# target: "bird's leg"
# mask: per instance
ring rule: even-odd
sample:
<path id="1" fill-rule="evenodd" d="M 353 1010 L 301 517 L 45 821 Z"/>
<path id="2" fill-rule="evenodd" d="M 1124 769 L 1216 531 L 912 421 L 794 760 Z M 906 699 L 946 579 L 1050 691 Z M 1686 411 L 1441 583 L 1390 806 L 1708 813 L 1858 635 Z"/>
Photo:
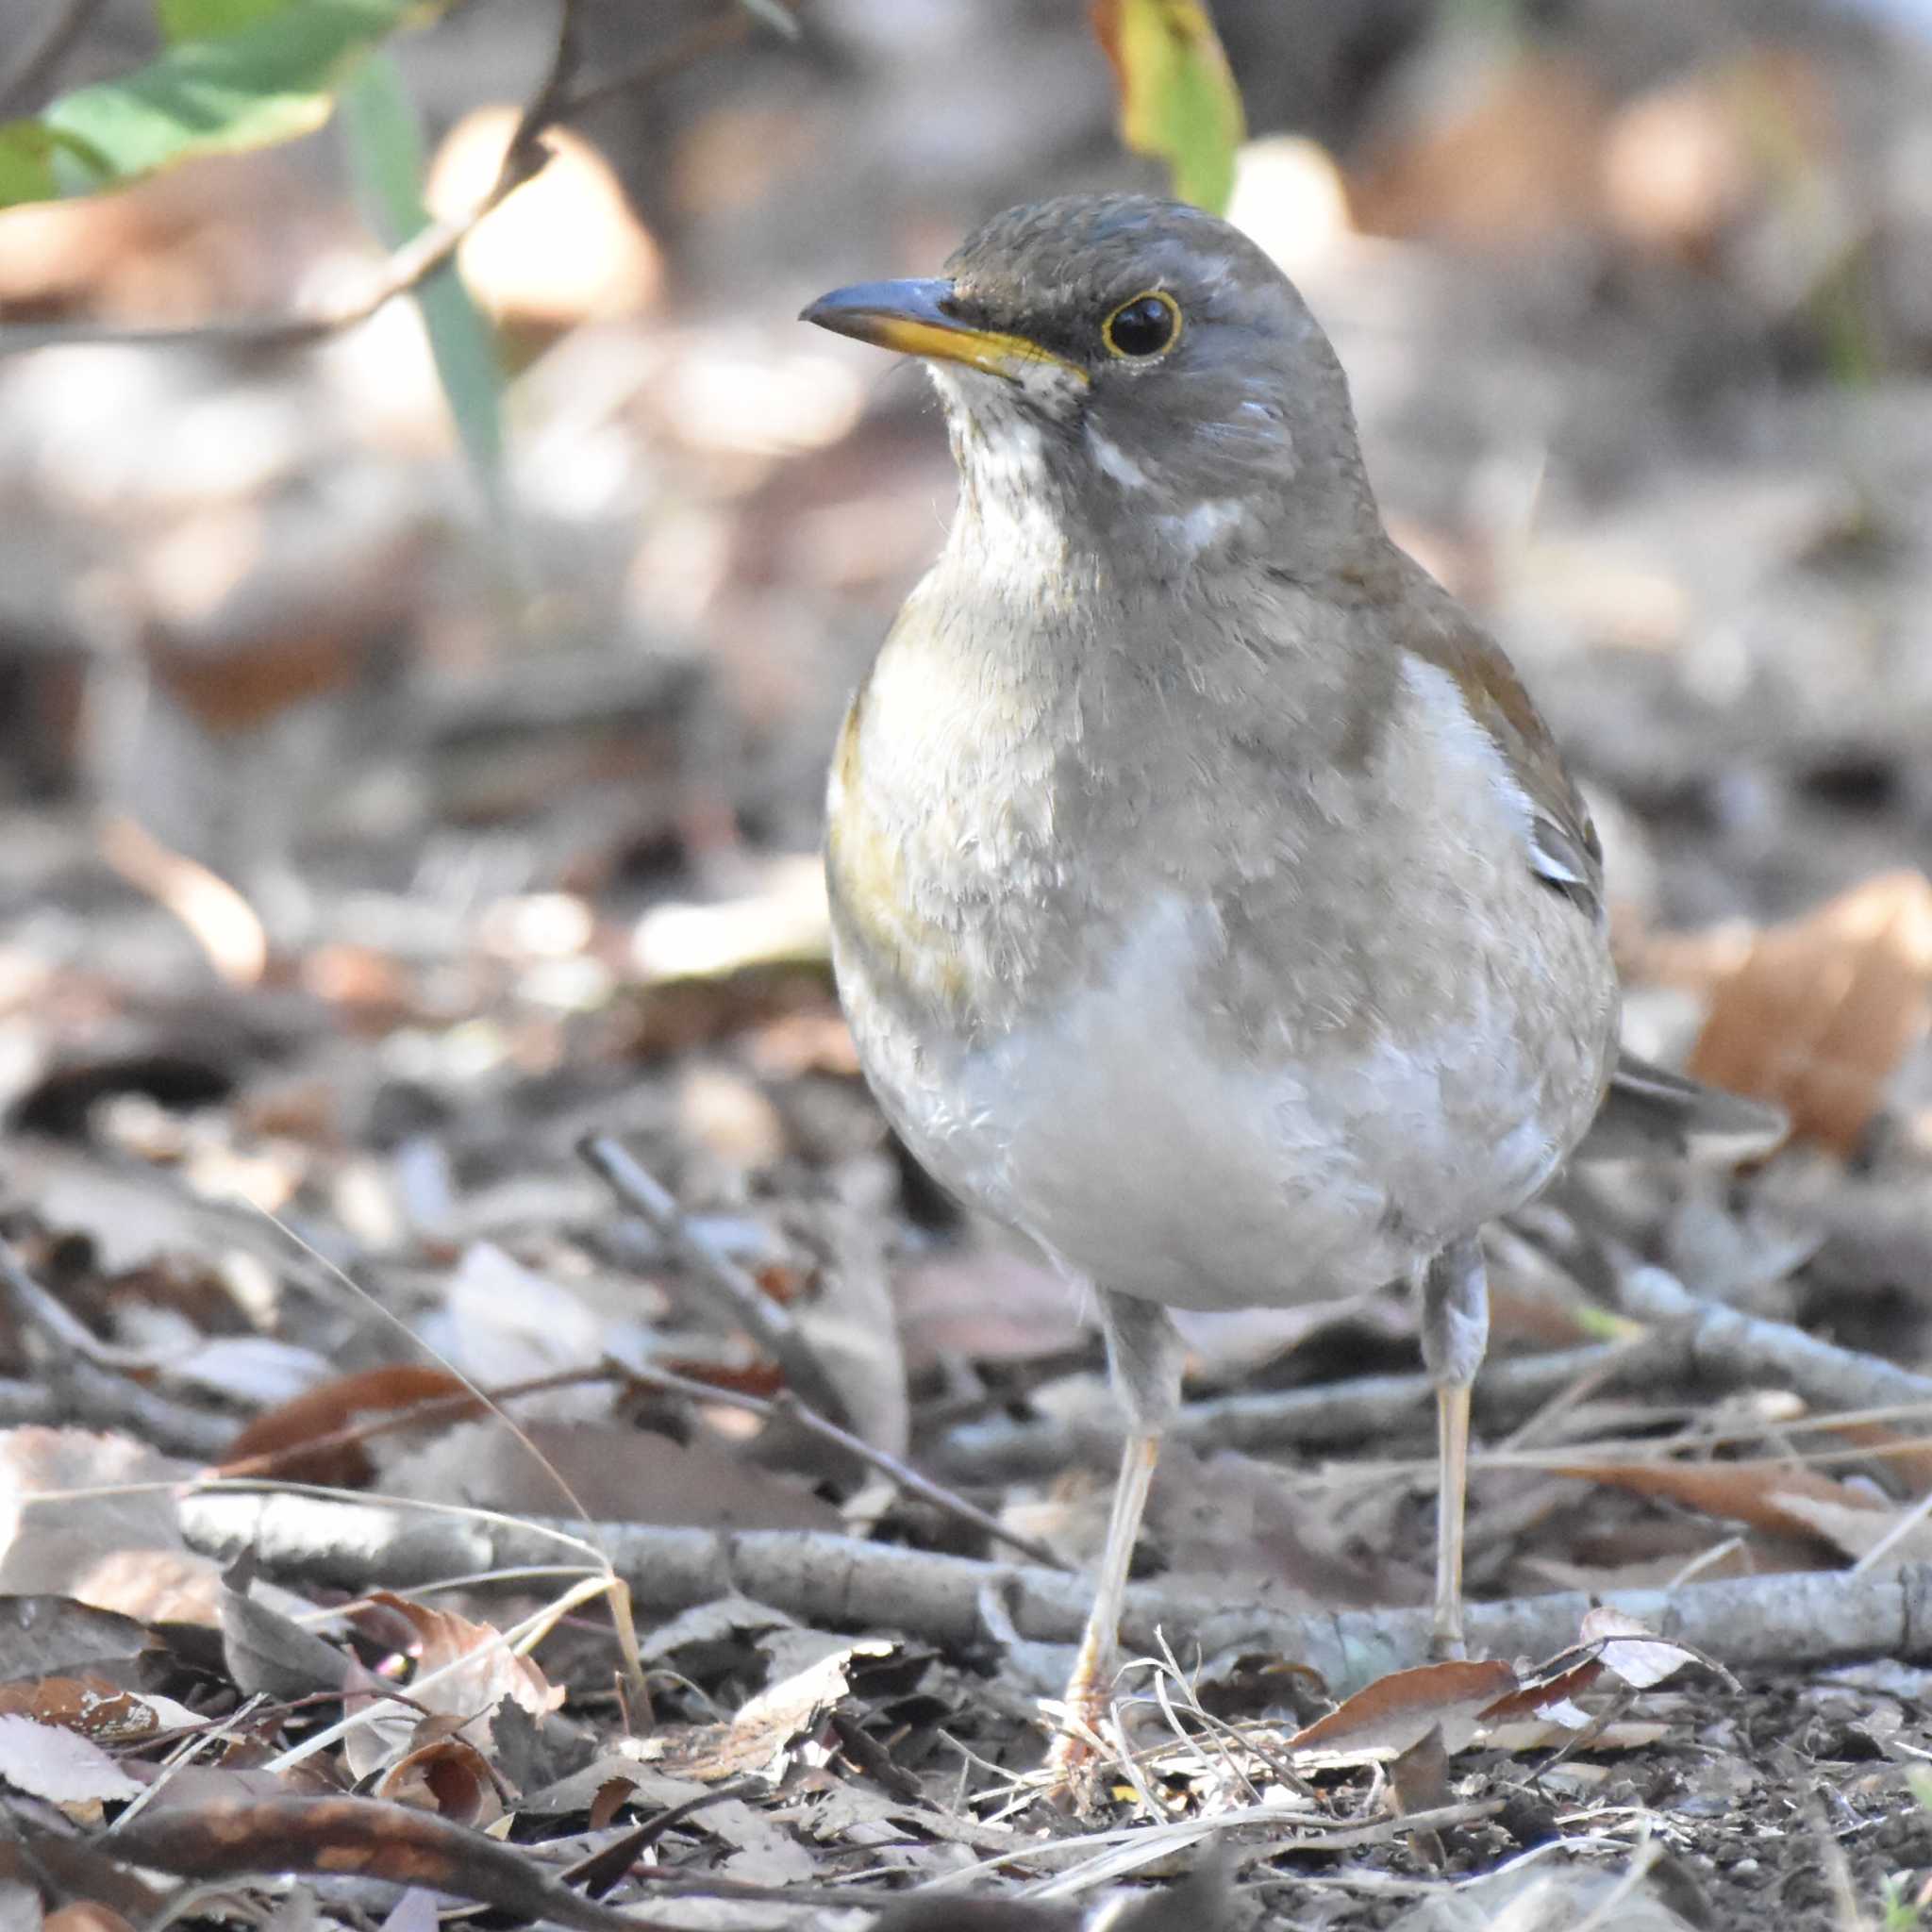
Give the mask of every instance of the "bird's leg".
<path id="1" fill-rule="evenodd" d="M 1424 1361 L 1436 1388 L 1439 1435 L 1438 1533 L 1432 1653 L 1439 1657 L 1460 1657 L 1465 1652 L 1462 1624 L 1462 1573 L 1471 1388 L 1484 1354 L 1488 1336 L 1488 1296 L 1486 1268 L 1480 1242 L 1473 1236 L 1450 1244 L 1430 1261 L 1422 1285 L 1422 1344 Z"/>
<path id="2" fill-rule="evenodd" d="M 1108 1708 L 1115 1663 L 1119 1623 L 1128 1573 L 1164 1429 L 1178 1406 L 1185 1346 L 1161 1305 L 1102 1292 L 1099 1300 L 1113 1382 L 1127 1415 L 1128 1428 L 1092 1604 L 1064 1696 L 1068 1716 L 1093 1728 Z M 1057 1733 L 1048 1760 L 1050 1768 L 1064 1777 L 1079 1768 L 1091 1749 L 1070 1727 Z"/>

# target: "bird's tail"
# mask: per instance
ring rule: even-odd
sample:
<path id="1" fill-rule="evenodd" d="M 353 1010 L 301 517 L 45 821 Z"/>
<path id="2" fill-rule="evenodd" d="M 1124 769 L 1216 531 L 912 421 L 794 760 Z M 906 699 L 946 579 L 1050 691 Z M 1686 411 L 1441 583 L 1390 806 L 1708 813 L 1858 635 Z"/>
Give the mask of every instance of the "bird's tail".
<path id="1" fill-rule="evenodd" d="M 1778 1108 L 1726 1092 L 1651 1064 L 1624 1050 L 1620 1056 L 1598 1115 L 1574 1158 L 1582 1160 L 1690 1158 L 1713 1164 L 1734 1164 L 1771 1152 L 1789 1133 L 1789 1120 Z"/>

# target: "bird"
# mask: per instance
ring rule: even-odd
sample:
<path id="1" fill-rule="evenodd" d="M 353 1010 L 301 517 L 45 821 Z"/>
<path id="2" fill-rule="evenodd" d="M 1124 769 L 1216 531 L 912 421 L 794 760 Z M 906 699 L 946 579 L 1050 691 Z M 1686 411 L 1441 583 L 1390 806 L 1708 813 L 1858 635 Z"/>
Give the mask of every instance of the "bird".
<path id="1" fill-rule="evenodd" d="M 1185 1348 L 1168 1310 L 1301 1305 L 1409 1283 L 1436 1401 L 1440 1470 L 1431 1649 L 1463 1655 L 1462 1552 L 1471 1390 L 1488 1338 L 1483 1225 L 1528 1203 L 1593 1132 L 1607 1150 L 1762 1152 L 1782 1132 L 1778 1116 L 1624 1053 L 1598 835 L 1556 742 L 1500 646 L 1389 534 L 1366 473 L 1342 366 L 1299 291 L 1247 236 L 1201 208 L 1130 193 L 1080 193 L 1007 210 L 974 230 L 935 277 L 852 284 L 810 303 L 802 321 L 924 361 L 942 402 L 960 492 L 938 561 L 908 596 L 845 713 L 827 779 L 825 858 L 836 981 L 867 1081 L 906 1147 L 946 1190 L 1025 1238 L 1094 1297 L 1126 1429 L 1106 1540 L 1053 1750 L 1063 1767 L 1108 1706 L 1125 1583 L 1164 1429 L 1178 1409 Z"/>

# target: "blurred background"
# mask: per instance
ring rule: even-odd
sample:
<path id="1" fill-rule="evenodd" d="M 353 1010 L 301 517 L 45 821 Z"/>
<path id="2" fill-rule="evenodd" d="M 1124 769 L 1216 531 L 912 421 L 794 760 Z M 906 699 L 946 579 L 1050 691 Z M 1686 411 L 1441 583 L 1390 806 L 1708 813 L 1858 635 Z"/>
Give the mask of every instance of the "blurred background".
<path id="1" fill-rule="evenodd" d="M 138 1617 L 212 1624 L 235 1607 L 211 1558 L 184 1545 L 171 1485 L 200 1467 L 630 1526 L 808 1529 L 941 1555 L 1091 1562 L 1107 1519 L 1113 1409 L 1080 1296 L 960 1220 L 892 1143 L 863 1089 L 831 985 L 817 849 L 824 766 L 846 696 L 943 535 L 955 491 L 941 418 L 921 371 L 797 324 L 800 306 L 845 281 L 935 271 L 967 228 L 1007 205 L 1074 188 L 1166 189 L 1167 167 L 1124 140 L 1118 75 L 1076 0 L 469 0 L 391 36 L 405 0 L 0 0 L 0 1592 L 59 1592 Z M 1632 1046 L 1790 1109 L 1792 1143 L 1753 1174 L 1579 1174 L 1488 1237 L 1494 1365 L 1479 1384 L 1468 1581 L 1474 1597 L 1645 1587 L 1932 1559 L 1932 1452 L 1895 1393 L 1771 1366 L 1618 1350 L 1674 1335 L 1671 1285 L 1923 1369 L 1932 1335 L 1932 3 L 1905 0 L 1213 0 L 1244 116 L 1230 212 L 1299 282 L 1350 373 L 1374 478 L 1396 535 L 1502 637 L 1569 753 L 1603 828 Z M 1855 1924 L 1843 1870 L 1891 1926 L 1932 1906 L 1924 1789 L 1932 1678 L 1907 1656 L 1863 1690 L 1807 1671 L 1649 1693 L 1619 1740 L 1497 1743 L 1479 1862 L 1558 1832 L 1682 1848 L 1744 1923 Z M 1398 1293 L 1357 1305 L 1194 1322 L 1190 1397 L 1239 1390 L 1274 1418 L 1196 1404 L 1157 1478 L 1140 1561 L 1201 1600 L 1368 1608 L 1426 1600 L 1434 1504 L 1428 1401 L 1370 1400 L 1347 1378 L 1419 1370 L 1412 1313 Z M 766 1765 L 783 1813 L 721 1806 L 650 1854 L 765 1883 L 886 1874 L 903 1833 L 848 1799 L 821 1732 L 846 1639 L 787 1615 L 900 1630 L 898 1602 L 691 1604 L 678 1561 L 635 1576 L 650 1700 L 618 1709 L 609 1624 L 585 1610 L 545 1640 L 542 1665 L 598 1738 L 630 1727 L 706 1781 Z M 957 1819 L 1032 1762 L 1068 1654 L 988 1583 L 970 1643 L 911 1629 L 886 1688 L 839 1705 L 841 1749 L 900 1805 L 928 1793 L 908 1871 L 991 1872 L 1035 1824 L 962 1837 Z M 1316 1709 L 1295 1658 L 1196 1657 L 1192 1627 L 1173 1641 L 1200 1693 L 1293 1724 Z M 798 1393 L 975 1503 L 908 1491 L 764 1399 Z M 522 112 L 565 104 L 548 163 L 476 225 Z M 264 1681 L 200 1644 L 165 1682 L 220 1715 Z M 1162 1807 L 1253 1796 L 1211 1762 L 1159 1774 Z M 252 35 L 253 92 L 159 36 Z M 523 1571 L 456 1600 L 500 1625 L 553 1586 Z M 426 202 L 461 276 L 403 275 Z M 769 1738 L 752 1695 L 810 1667 L 811 1692 Z M 302 1697 L 252 1718 L 243 1751 L 322 1719 Z M 497 1788 L 563 1775 L 498 1731 Z M 1107 0 L 1104 16 L 1200 23 L 1193 0 Z M 320 24 L 381 44 L 332 66 L 296 33 Z M 1390 1819 L 1341 1842 L 1415 1876 Z M 1316 1884 L 1299 1924 L 1387 1923 L 1388 1894 L 1350 1919 Z M 1380 1819 L 1382 1772 L 1321 1799 Z M 392 1576 L 328 1570 L 309 1610 Z M 96 148 L 146 179 L 86 193 Z M 1853 1655 L 1801 1614 L 1792 1655 Z M 203 62 L 173 96 L 117 80 Z M 1529 1792 L 1508 1752 L 1551 1750 Z M 471 1406 L 486 1385 L 524 1432 Z"/>
<path id="2" fill-rule="evenodd" d="M 798 325 L 800 305 L 842 281 L 934 270 L 967 228 L 1007 204 L 1076 187 L 1163 187 L 1163 168 L 1122 145 L 1114 78 L 1085 8 L 1060 0 L 809 0 L 789 40 L 733 4 L 591 0 L 578 10 L 590 101 L 541 174 L 469 235 L 458 260 L 486 330 L 481 375 L 439 364 L 415 299 L 293 346 L 257 325 L 355 301 L 382 271 L 397 197 L 363 100 L 299 142 L 176 167 L 125 192 L 0 212 L 0 1081 L 7 1202 L 48 1255 L 83 1235 L 67 1286 L 104 1324 L 268 1329 L 341 1366 L 395 1345 L 343 1298 L 276 1330 L 285 1249 L 251 1210 L 269 1208 L 399 1307 L 437 1307 L 479 1242 L 637 1314 L 640 1256 L 597 1234 L 608 1206 L 572 1151 L 586 1128 L 623 1132 L 727 1245 L 788 1293 L 833 1270 L 881 1361 L 851 1406 L 889 1439 L 958 1362 L 1082 1347 L 1077 1304 L 1018 1261 L 954 1258 L 947 1210 L 895 1155 L 862 1093 L 829 985 L 815 854 L 823 769 L 845 696 L 942 535 L 954 491 L 940 418 L 919 371 Z M 1747 1235 L 1714 1212 L 1642 1224 L 1700 1282 L 1915 1355 L 1932 1274 L 1932 1091 L 1921 1051 L 1932 956 L 1924 863 L 1932 803 L 1932 16 L 1901 0 L 1218 0 L 1213 11 L 1246 109 L 1231 212 L 1305 288 L 1351 375 L 1374 479 L 1397 534 L 1504 638 L 1578 768 L 1604 824 L 1635 1046 L 1792 1104 L 1804 1146 L 1779 1173 L 1776 1229 Z M 429 208 L 452 211 L 482 193 L 556 50 L 550 8 L 475 1 L 393 42 L 399 98 L 419 121 Z M 7 0 L 0 74 L 11 115 L 153 54 L 148 8 Z M 745 1337 L 683 1335 L 679 1360 L 751 1374 Z M 1412 1349 L 1395 1308 L 1346 1361 Z M 53 64 L 34 55 L 59 19 L 78 21 Z M 890 1258 L 899 1341 L 878 1326 Z"/>
<path id="3" fill-rule="evenodd" d="M 799 327 L 797 308 L 839 281 L 933 270 L 966 229 L 1001 206 L 1073 187 L 1163 185 L 1161 167 L 1123 151 L 1112 77 L 1083 8 L 1057 0 L 812 0 L 797 42 L 753 30 L 588 108 L 549 169 L 473 235 L 460 258 L 504 368 L 499 456 L 469 463 L 411 301 L 306 351 L 39 341 L 72 325 L 175 326 L 300 310 L 363 285 L 382 257 L 341 119 L 299 143 L 182 167 L 125 192 L 0 217 L 0 663 L 8 917 L 88 861 L 84 809 L 105 806 L 241 887 L 278 943 L 395 941 L 535 891 L 590 891 L 601 908 L 731 892 L 764 858 L 815 843 L 820 772 L 844 698 L 948 517 L 952 487 L 938 421 L 918 372 Z M 1636 916 L 1676 925 L 1798 909 L 1924 832 L 1932 705 L 1926 542 L 1932 452 L 1932 25 L 1922 8 L 1839 0 L 1221 0 L 1215 13 L 1249 117 L 1232 213 L 1303 283 L 1350 371 L 1378 489 L 1403 540 L 1501 632 L 1614 823 L 1615 884 Z M 393 44 L 424 127 L 432 208 L 480 193 L 553 50 L 549 9 L 477 3 Z M 606 78 L 670 50 L 714 8 L 605 0 L 585 8 L 584 72 Z M 204 970 L 189 935 L 103 885 L 52 945 L 83 950 L 124 923 L 153 986 Z M 94 9 L 45 93 L 140 61 L 148 9 L 121 1 Z"/>

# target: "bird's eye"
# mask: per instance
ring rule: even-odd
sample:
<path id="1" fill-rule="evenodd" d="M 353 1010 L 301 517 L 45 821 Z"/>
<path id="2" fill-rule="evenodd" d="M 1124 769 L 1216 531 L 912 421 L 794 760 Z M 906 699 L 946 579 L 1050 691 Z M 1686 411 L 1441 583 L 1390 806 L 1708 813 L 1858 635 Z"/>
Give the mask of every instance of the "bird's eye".
<path id="1" fill-rule="evenodd" d="M 1112 310 L 1102 325 L 1102 336 L 1108 352 L 1117 358 L 1142 358 L 1157 356 L 1168 350 L 1179 337 L 1182 321 L 1179 306 L 1165 291 L 1150 291 L 1129 299 Z"/>

